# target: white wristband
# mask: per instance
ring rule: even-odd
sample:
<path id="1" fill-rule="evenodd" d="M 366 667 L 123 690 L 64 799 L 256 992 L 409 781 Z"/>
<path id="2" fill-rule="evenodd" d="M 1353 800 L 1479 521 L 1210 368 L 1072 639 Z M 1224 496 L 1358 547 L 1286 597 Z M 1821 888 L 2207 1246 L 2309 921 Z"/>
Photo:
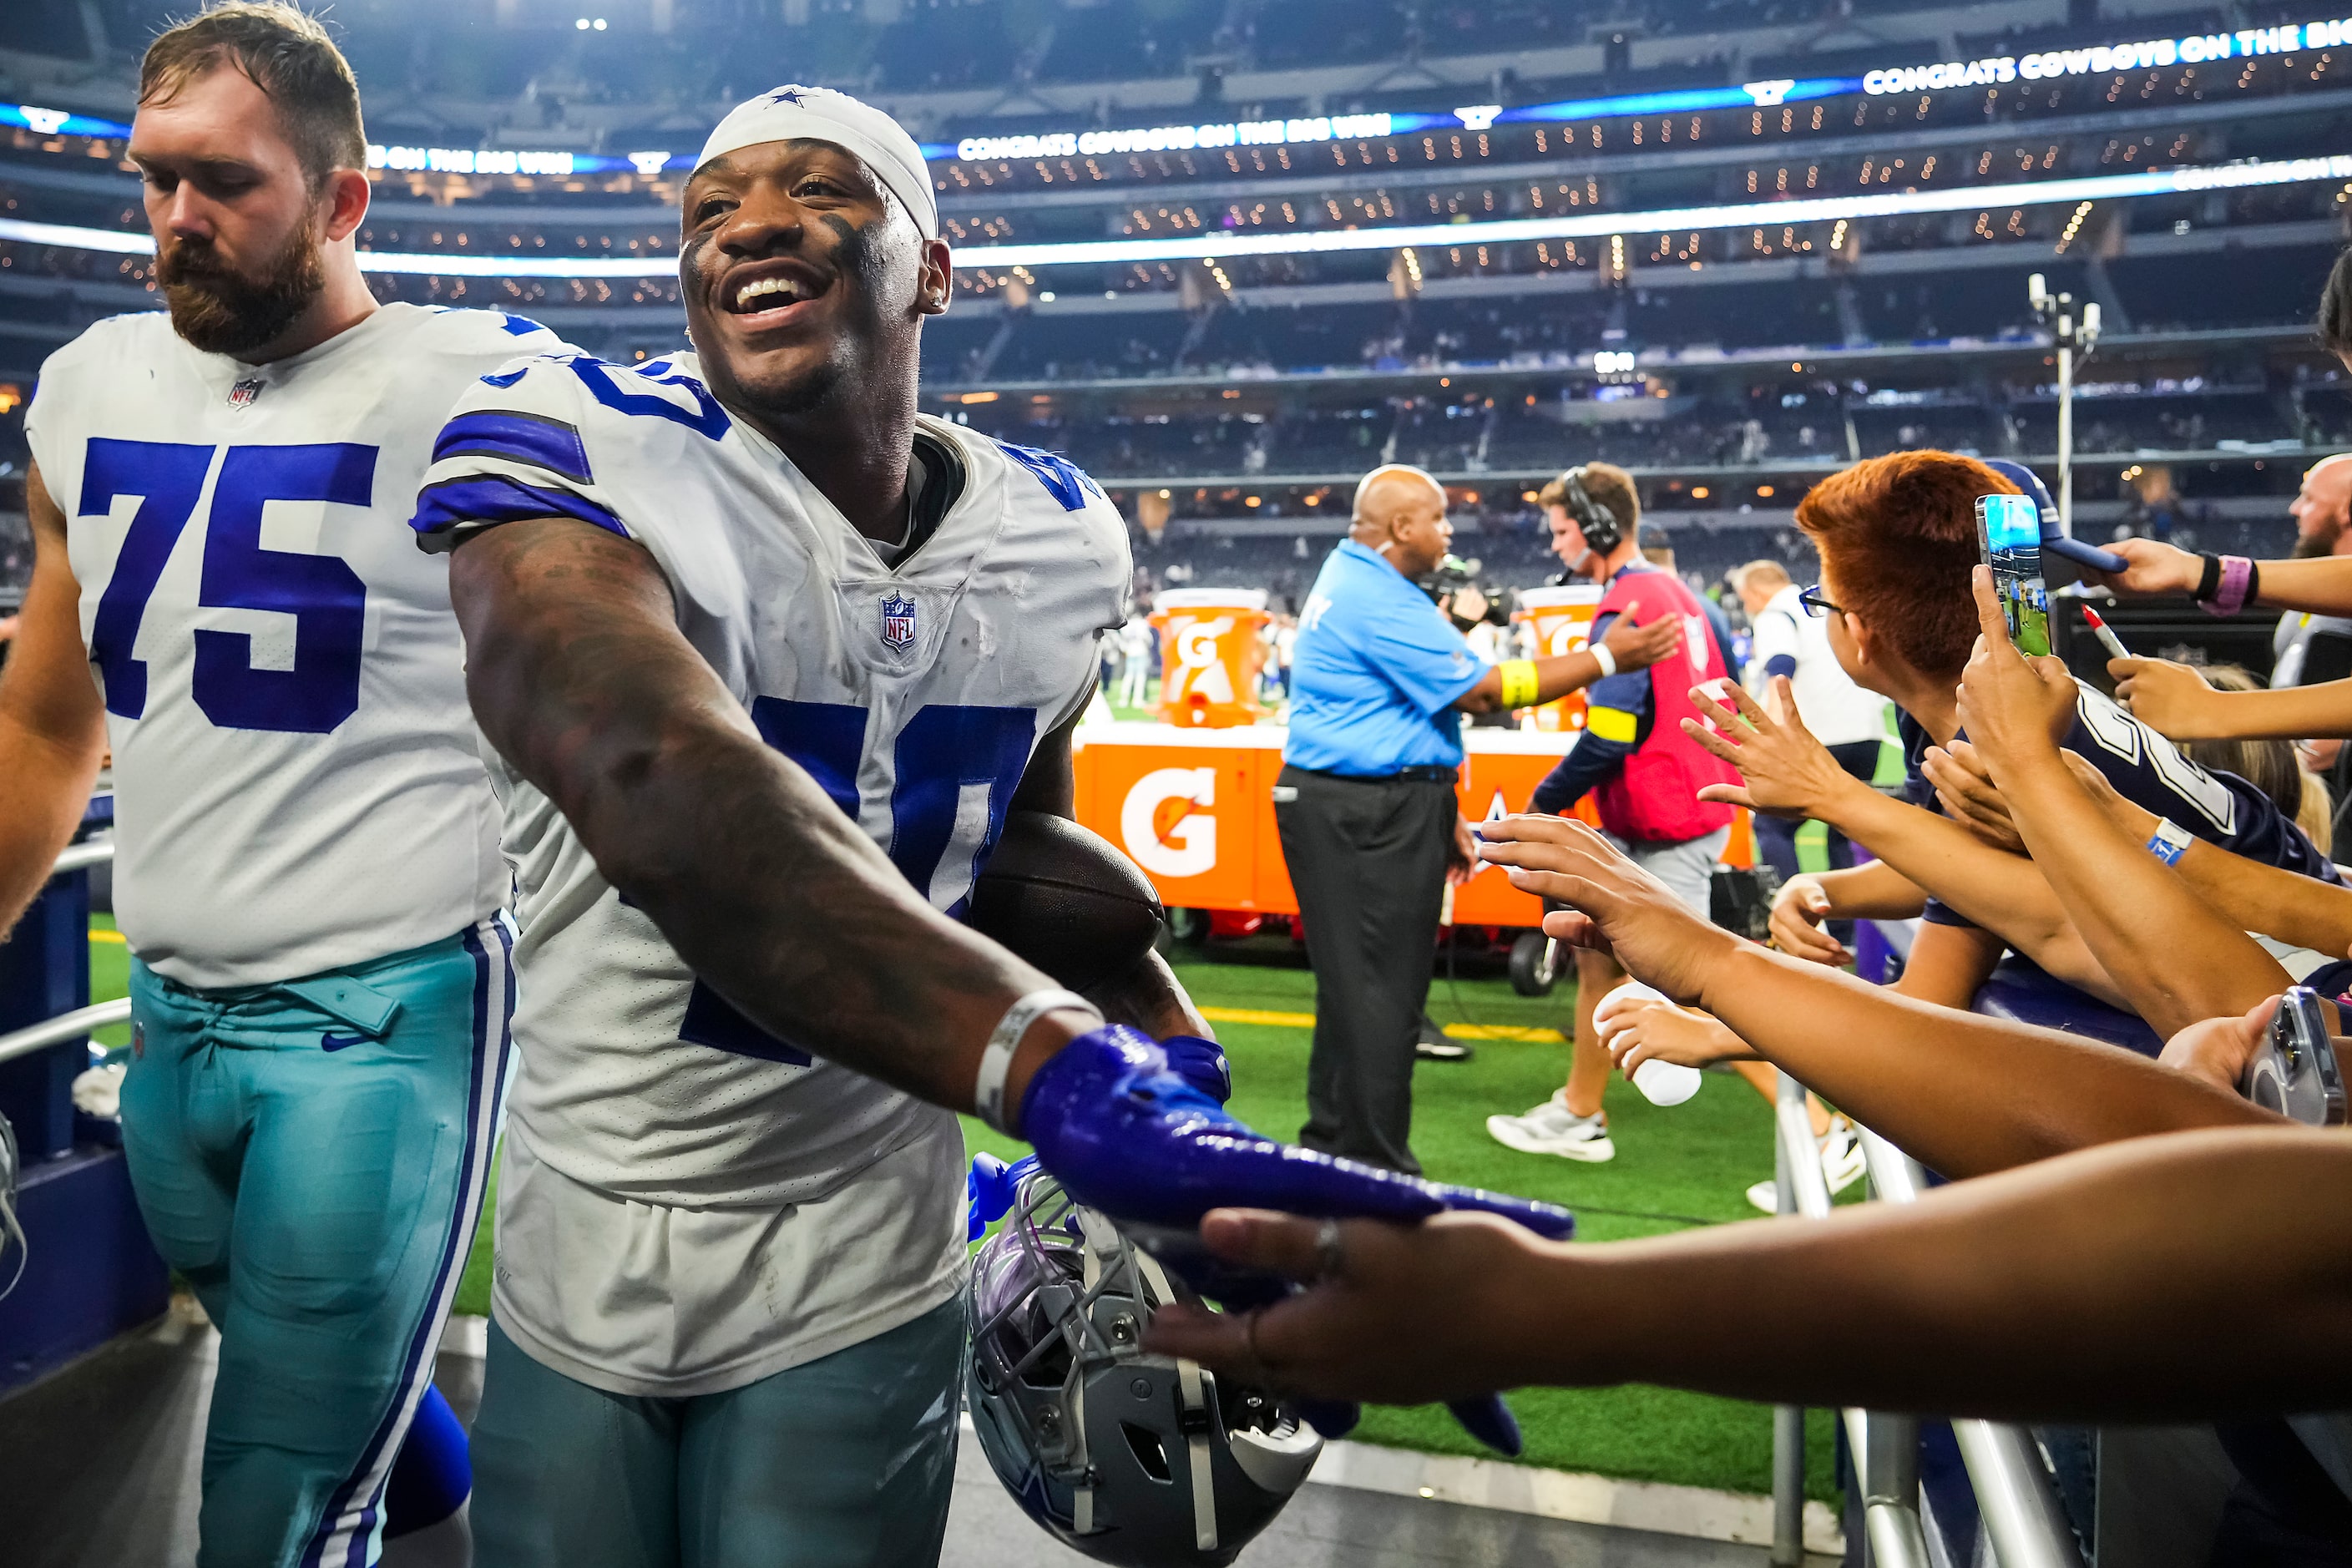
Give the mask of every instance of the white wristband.
<path id="1" fill-rule="evenodd" d="M 1594 658 L 1600 668 L 1601 678 L 1606 679 L 1617 673 L 1617 666 L 1612 651 L 1603 643 L 1596 641 L 1589 644 L 1587 651 Z"/>
<path id="2" fill-rule="evenodd" d="M 1099 1025 L 1103 1018 L 1099 1010 L 1076 993 L 1060 989 L 1043 989 L 1022 995 L 1006 1012 L 989 1038 L 979 1068 L 974 1089 L 975 1113 L 991 1128 L 1008 1136 L 1016 1136 L 1004 1115 L 1003 1096 L 1011 1061 L 1022 1038 L 1038 1017 L 1050 1011 L 1074 1008 L 1092 1015 Z"/>

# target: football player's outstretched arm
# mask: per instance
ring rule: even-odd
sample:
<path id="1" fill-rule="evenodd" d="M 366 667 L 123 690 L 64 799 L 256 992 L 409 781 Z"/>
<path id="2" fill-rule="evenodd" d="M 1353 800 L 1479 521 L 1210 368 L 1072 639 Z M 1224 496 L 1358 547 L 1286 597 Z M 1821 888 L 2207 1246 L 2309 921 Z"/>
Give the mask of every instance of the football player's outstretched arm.
<path id="1" fill-rule="evenodd" d="M 1110 1022 L 1130 1025 L 1159 1039 L 1180 1035 L 1213 1042 L 1215 1036 L 1165 960 L 1152 950 L 1124 975 L 1098 984 L 1086 994 Z M 1033 754 L 1011 804 L 1011 810 L 1041 812 L 1076 822 L 1076 795 L 1071 733 L 1086 710 L 1081 702 L 1069 718 L 1045 737 Z"/>
<path id="2" fill-rule="evenodd" d="M 11 928 L 48 879 L 50 867 L 80 820 L 105 751 L 103 707 L 90 672 L 79 619 L 79 591 L 68 559 L 67 520 L 47 492 L 36 464 L 28 477 L 26 499 L 35 544 L 34 572 L 0 681 L 0 936 Z"/>
<path id="3" fill-rule="evenodd" d="M 761 1028 L 942 1106 L 989 1112 L 992 1037 L 1023 999 L 1055 989 L 1045 974 L 933 909 L 803 770 L 765 745 L 741 706 L 677 629 L 669 584 L 643 547 L 587 522 L 543 517 L 484 530 L 457 546 L 451 566 L 452 598 L 467 639 L 469 699 L 485 733 L 507 762 L 558 805 L 607 879 L 646 911 L 693 971 Z M 1027 1026 L 1003 1071 L 997 1125 L 1029 1141 L 1073 1197 L 1127 1220 L 1190 1228 L 1216 1203 L 1277 1205 L 1306 1213 L 1412 1219 L 1466 1206 L 1507 1215 L 1543 1235 L 1568 1235 L 1573 1219 L 1552 1206 L 1433 1184 L 1275 1143 L 1242 1126 L 1150 1038 L 1076 1007 L 1054 1007 Z M 1486 1399 L 1456 1409 L 1470 1430 L 1515 1453 L 1508 1415 Z"/>
<path id="4" fill-rule="evenodd" d="M 2280 1355 L 2279 1344 L 2340 1345 L 2352 1334 L 2352 1140 L 2342 1130 L 2276 1129 L 2192 1131 L 2120 1143 L 1930 1193 L 1915 1205 L 1845 1207 L 1825 1220 L 1759 1220 L 1648 1239 L 1562 1247 L 1476 1215 L 1444 1215 L 1412 1231 L 1368 1221 L 1342 1225 L 1338 1270 L 1318 1247 L 1316 1223 L 1270 1214 L 1220 1212 L 1203 1222 L 1203 1239 L 1227 1260 L 1320 1282 L 1247 1321 L 1178 1307 L 1154 1314 L 1144 1347 L 1248 1376 L 1261 1364 L 1277 1387 L 1307 1396 L 1419 1403 L 1470 1388 L 1654 1383 L 1755 1401 L 1920 1411 L 2018 1420 L 2205 1420 L 2230 1415 L 2340 1407 L 2352 1399 L 2352 1361 L 2338 1354 Z M 2179 1324 L 2256 1322 L 2274 1331 L 2264 1334 L 2181 1334 Z"/>
<path id="5" fill-rule="evenodd" d="M 671 589 L 653 557 L 641 545 L 584 522 L 553 518 L 508 523 L 467 539 L 452 554 L 451 595 L 467 638 L 468 696 L 489 742 L 563 813 L 606 879 L 646 912 L 697 974 L 761 1027 L 936 1103 L 970 1110 L 981 1047 L 1016 999 L 1052 985 L 1047 976 L 933 909 L 803 769 L 763 743 L 744 709 L 677 629 Z M 1017 1091 L 1036 1062 L 1092 1022 L 1066 1010 L 1033 1026 L 1008 1079 Z"/>
<path id="6" fill-rule="evenodd" d="M 2116 1047 L 1924 1002 L 1749 943 L 1696 917 L 1671 892 L 1580 822 L 1525 815 L 1482 826 L 1484 858 L 1508 867 L 1514 885 L 1570 906 L 1546 918 L 1546 931 L 1571 943 L 1609 948 L 1632 976 L 1715 1016 L 1761 1055 L 1936 1171 L 1954 1178 L 1976 1175 L 2120 1139 L 2199 1127 L 2285 1124 L 2231 1093 Z"/>

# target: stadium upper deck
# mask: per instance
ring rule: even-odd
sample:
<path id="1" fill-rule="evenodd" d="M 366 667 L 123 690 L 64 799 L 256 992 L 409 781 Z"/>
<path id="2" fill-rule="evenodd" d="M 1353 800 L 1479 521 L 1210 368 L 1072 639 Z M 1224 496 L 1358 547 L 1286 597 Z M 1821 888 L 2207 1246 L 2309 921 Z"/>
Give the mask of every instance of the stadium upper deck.
<path id="1" fill-rule="evenodd" d="M 2231 484 L 2340 434 L 2342 399 L 2304 325 L 2352 205 L 2352 24 L 2287 9 L 2177 10 L 2118 0 L 2013 0 L 1977 6 L 1656 4 L 1594 16 L 1585 7 L 1007 0 L 751 6 L 722 0 L 633 0 L 587 7 L 506 0 L 427 37 L 405 10 L 368 0 L 341 8 L 381 145 L 378 203 L 362 237 L 385 297 L 527 310 L 597 353 L 638 360 L 680 346 L 674 205 L 692 146 L 735 92 L 779 76 L 818 77 L 883 100 L 928 137 L 964 299 L 926 334 L 931 405 L 1010 437 L 1066 448 L 1116 486 L 1175 476 L 1304 493 L 1386 452 L 1467 480 L 1549 469 L 1570 443 L 1686 485 L 1731 472 L 1785 486 L 1863 453 L 1919 443 L 2046 456 L 2048 356 L 2023 302 L 2029 271 L 2104 308 L 2110 403 L 2078 423 L 2086 462 L 2106 473 L 2190 453 Z M 135 183 L 121 162 L 131 50 L 162 11 L 130 0 L 58 7 L 0 16 L 0 92 L 66 106 L 1 109 L 0 372 L 19 380 L 89 319 L 152 304 Z M 100 68 L 5 49 L 26 37 L 79 37 Z M 938 56 L 990 64 L 982 89 L 908 74 Z M 1019 34 L 1013 65 L 989 50 Z"/>

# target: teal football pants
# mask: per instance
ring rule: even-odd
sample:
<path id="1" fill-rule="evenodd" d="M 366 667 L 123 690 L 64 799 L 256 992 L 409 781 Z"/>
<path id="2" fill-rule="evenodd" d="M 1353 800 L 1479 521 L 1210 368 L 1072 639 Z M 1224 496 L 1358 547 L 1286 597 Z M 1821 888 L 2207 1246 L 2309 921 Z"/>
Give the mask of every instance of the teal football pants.
<path id="1" fill-rule="evenodd" d="M 321 975 L 270 986 L 198 992 L 132 963 L 133 1048 L 121 1098 L 126 1153 L 142 1214 L 160 1251 L 193 1287 L 222 1337 L 203 1461 L 199 1568 L 365 1568 L 378 1558 L 385 1480 L 425 1385 L 479 1215 L 504 1071 L 512 1001 L 509 933 L 494 919 L 439 942 Z"/>
<path id="2" fill-rule="evenodd" d="M 476 1480 L 472 1516 L 478 1563 L 500 1568 L 921 1568 L 939 1560 L 953 1483 L 964 1323 L 960 1300 L 951 1300 L 921 1317 L 859 1343 L 726 1393 L 676 1399 L 624 1396 L 592 1387 L 539 1363 L 491 1322 L 482 1404 L 471 1436 Z"/>

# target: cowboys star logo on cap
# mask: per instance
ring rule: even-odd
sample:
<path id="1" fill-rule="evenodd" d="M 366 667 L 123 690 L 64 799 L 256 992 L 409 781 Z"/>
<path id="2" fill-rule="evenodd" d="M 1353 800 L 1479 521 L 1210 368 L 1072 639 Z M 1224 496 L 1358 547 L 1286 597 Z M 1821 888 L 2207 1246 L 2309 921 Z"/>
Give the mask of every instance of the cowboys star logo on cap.
<path id="1" fill-rule="evenodd" d="M 913 644 L 917 636 L 917 605 L 910 598 L 896 592 L 886 595 L 880 601 L 881 625 L 881 639 L 885 646 L 895 651 L 903 651 Z"/>

